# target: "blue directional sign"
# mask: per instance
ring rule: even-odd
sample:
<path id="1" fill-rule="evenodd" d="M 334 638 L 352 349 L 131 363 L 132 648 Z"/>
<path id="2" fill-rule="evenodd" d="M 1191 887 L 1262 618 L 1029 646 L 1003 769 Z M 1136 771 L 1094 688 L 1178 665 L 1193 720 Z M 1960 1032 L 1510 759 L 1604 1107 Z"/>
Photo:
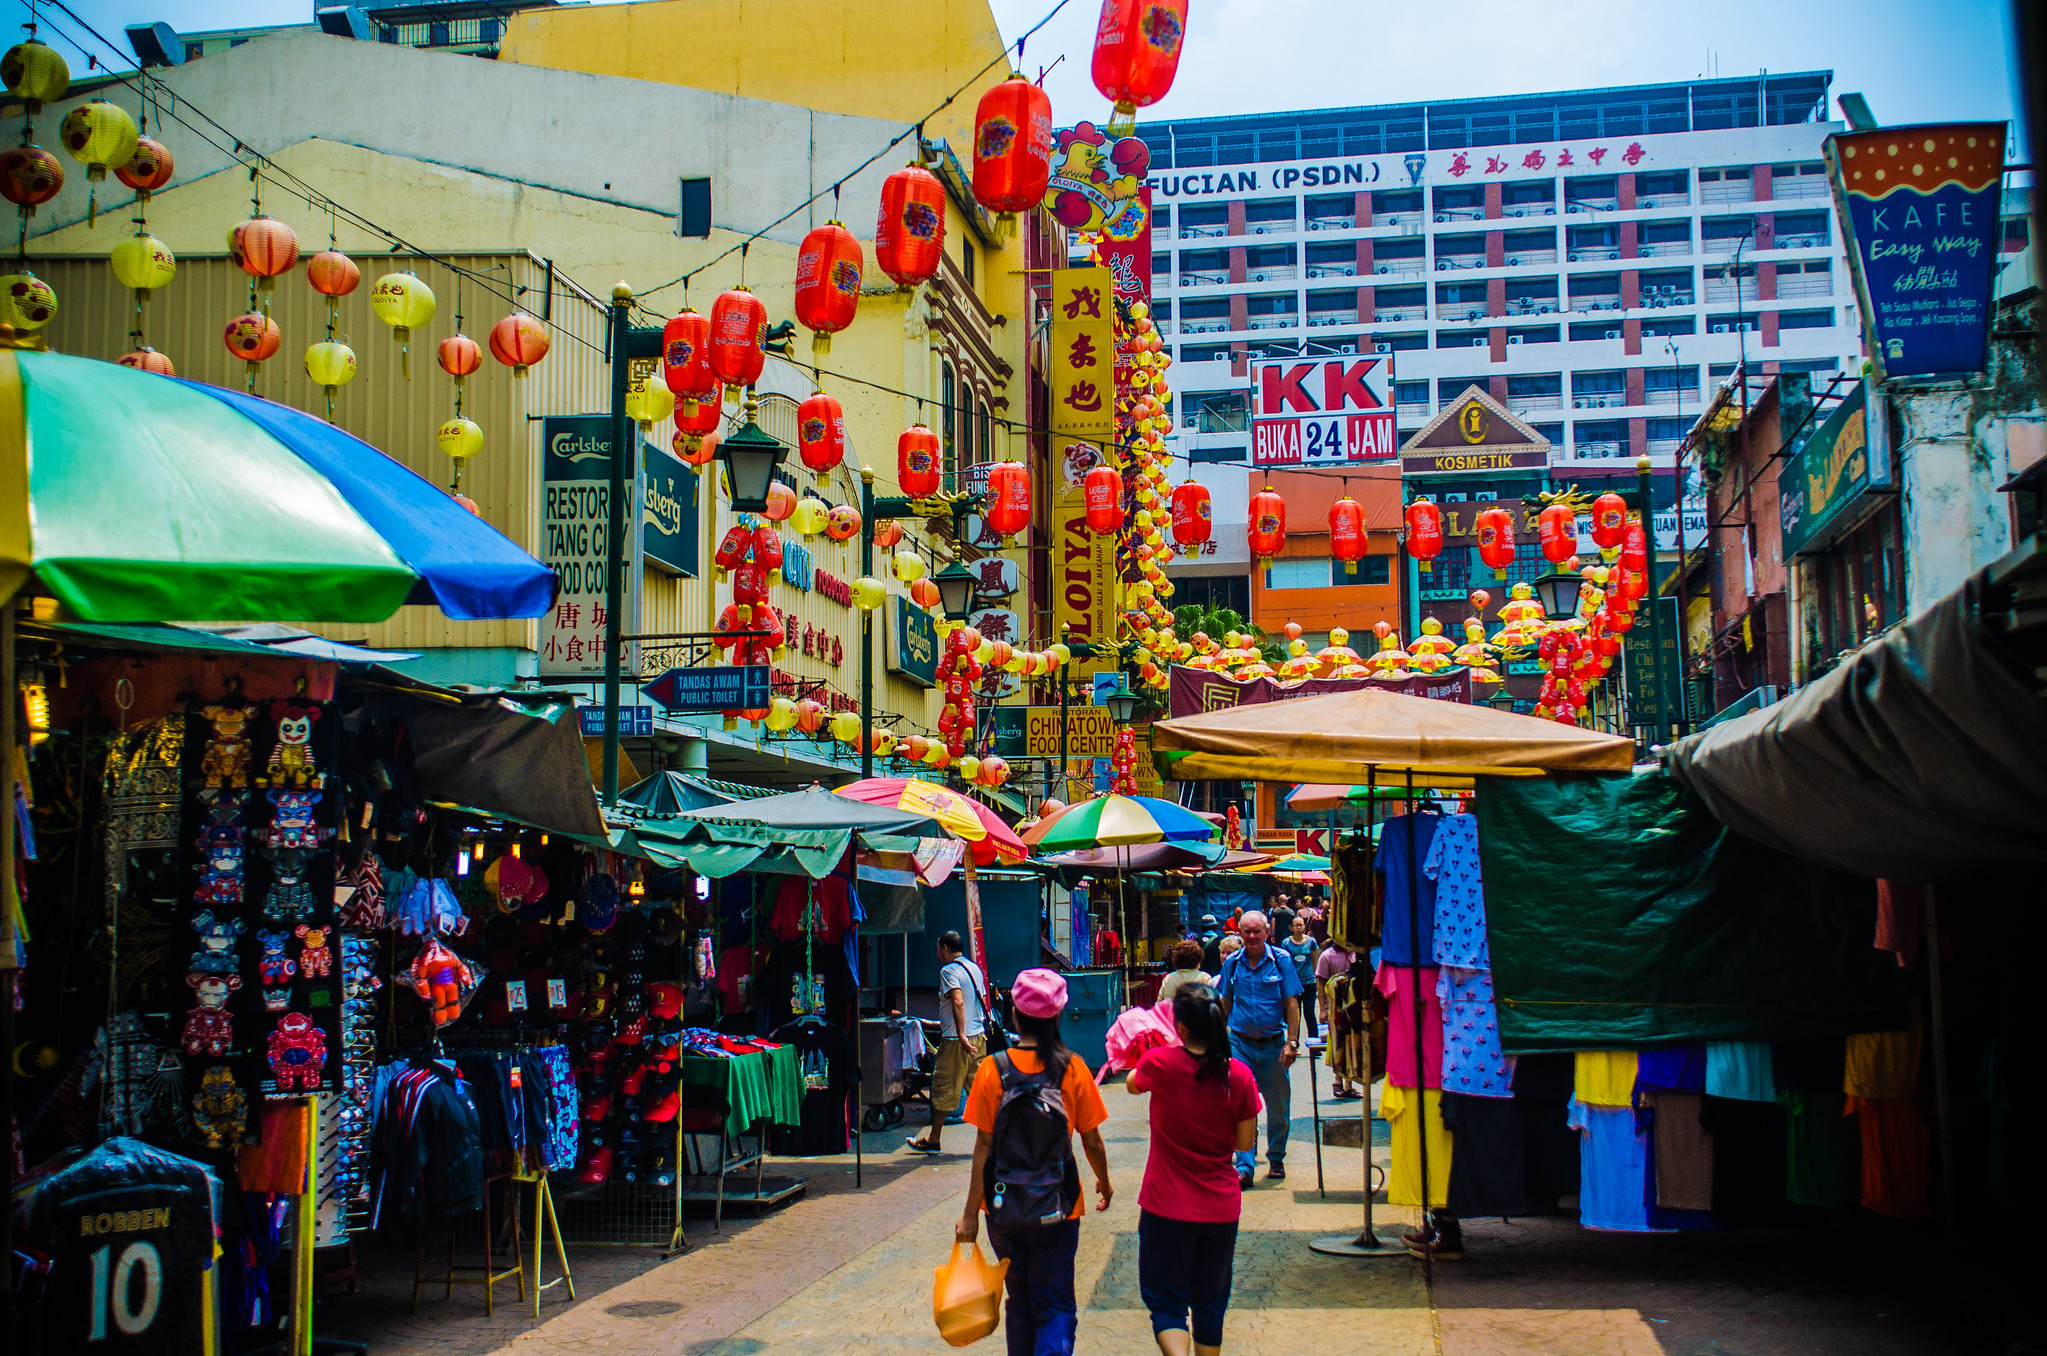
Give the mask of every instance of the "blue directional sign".
<path id="1" fill-rule="evenodd" d="M 771 700 L 771 668 L 766 665 L 674 667 L 641 688 L 642 693 L 672 712 L 719 712 L 729 710 L 753 710 L 767 707 Z"/>
<path id="2" fill-rule="evenodd" d="M 654 708 L 650 705 L 631 705 L 619 707 L 619 732 L 621 736 L 651 736 L 654 732 Z M 577 708 L 581 733 L 587 737 L 603 737 L 605 722 L 605 708 L 600 705 Z"/>

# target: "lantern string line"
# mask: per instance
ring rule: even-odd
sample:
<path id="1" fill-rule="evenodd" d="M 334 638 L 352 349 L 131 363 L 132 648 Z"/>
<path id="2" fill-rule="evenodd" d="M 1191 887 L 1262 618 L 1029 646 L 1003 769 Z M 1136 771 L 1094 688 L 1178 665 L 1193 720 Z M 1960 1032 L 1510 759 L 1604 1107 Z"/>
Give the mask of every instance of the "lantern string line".
<path id="1" fill-rule="evenodd" d="M 780 216 L 704 263 L 662 284 L 639 293 L 638 297 L 643 299 L 688 281 L 692 277 L 709 269 L 758 240 L 815 204 L 829 192 L 836 193 L 845 183 L 858 176 L 893 151 L 904 140 L 915 134 L 921 145 L 924 122 L 947 108 L 991 70 L 1009 63 L 1009 50 L 1006 45 L 1000 55 L 984 65 L 925 115 L 907 126 L 880 149 L 838 179 L 826 189 L 820 189 Z M 1072 0 L 1057 0 L 1053 7 L 1019 39 L 1019 45 L 1052 21 Z M 61 7 L 63 0 L 50 0 Z"/>
<path id="2" fill-rule="evenodd" d="M 246 164 L 253 179 L 260 174 L 269 178 L 274 187 L 304 202 L 315 212 L 324 208 L 330 216 L 330 238 L 334 220 L 345 215 L 357 229 L 390 242 L 393 254 L 403 253 L 438 265 L 454 274 L 477 282 L 486 292 L 515 308 L 523 306 L 516 291 L 412 242 L 396 232 L 327 195 L 238 136 L 190 100 L 179 95 L 146 67 L 131 74 L 108 70 L 109 78 L 135 92 L 139 101 L 150 96 L 152 89 L 171 94 L 169 100 L 157 100 L 158 119 L 176 122 L 194 137 L 232 160 Z M 120 48 L 60 0 L 48 2 L 108 51 L 118 53 Z M 97 64 L 97 56 L 50 15 L 40 17 L 73 48 Z M 567 338 L 600 355 L 605 347 L 554 323 L 534 317 L 560 337 Z M 230 143 L 226 145 L 182 115 L 181 110 L 192 114 Z M 600 312 L 604 306 L 572 289 L 566 296 L 585 301 Z M 26 258 L 26 224 L 24 220 L 22 251 Z"/>

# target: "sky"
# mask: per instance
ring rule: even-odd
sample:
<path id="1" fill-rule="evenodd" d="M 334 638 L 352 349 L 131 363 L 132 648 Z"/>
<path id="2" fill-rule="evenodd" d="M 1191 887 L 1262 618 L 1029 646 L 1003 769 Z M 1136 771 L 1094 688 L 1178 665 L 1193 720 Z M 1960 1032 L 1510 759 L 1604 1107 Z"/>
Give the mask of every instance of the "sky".
<path id="1" fill-rule="evenodd" d="M 1655 6 L 1612 0 L 1467 0 L 1449 7 L 1420 0 L 1192 0 L 1188 42 L 1173 90 L 1149 115 L 1188 117 L 1510 94 L 1784 71 L 1832 69 L 1834 93 L 1861 91 L 1882 123 L 2010 118 L 2017 103 L 2008 10 L 1999 0 L 1826 0 L 1698 0 Z M 128 23 L 162 21 L 181 31 L 310 20 L 314 0 L 65 0 L 81 17 L 119 44 Z M 1023 65 L 1031 76 L 1056 62 L 1045 82 L 1061 125 L 1106 112 L 1089 79 L 1088 60 L 1099 5 L 1093 0 L 1069 0 L 1027 45 Z M 1043 18 L 1060 0 L 989 0 L 998 24 L 1012 42 Z M 25 18 L 26 0 L 3 0 L 7 10 Z"/>

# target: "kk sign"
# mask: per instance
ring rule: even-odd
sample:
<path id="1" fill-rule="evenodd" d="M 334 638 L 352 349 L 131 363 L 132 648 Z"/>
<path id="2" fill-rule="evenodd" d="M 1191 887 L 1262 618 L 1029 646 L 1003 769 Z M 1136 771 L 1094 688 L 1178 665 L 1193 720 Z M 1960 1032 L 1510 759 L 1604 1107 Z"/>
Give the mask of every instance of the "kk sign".
<path id="1" fill-rule="evenodd" d="M 1396 457 L 1391 356 L 1383 355 L 1366 358 L 1342 358 L 1258 365 L 1253 372 L 1254 424 L 1253 465 L 1268 467 L 1326 466 L 1356 463 L 1389 463 Z"/>
<path id="2" fill-rule="evenodd" d="M 1960 375 L 1982 371 L 1986 364 L 1993 282 L 1996 277 L 2006 125 L 2001 122 L 1902 127 L 1831 135 L 1824 146 L 1838 208 L 1848 237 L 1853 275 L 1864 319 L 1866 345 L 1883 378 Z"/>

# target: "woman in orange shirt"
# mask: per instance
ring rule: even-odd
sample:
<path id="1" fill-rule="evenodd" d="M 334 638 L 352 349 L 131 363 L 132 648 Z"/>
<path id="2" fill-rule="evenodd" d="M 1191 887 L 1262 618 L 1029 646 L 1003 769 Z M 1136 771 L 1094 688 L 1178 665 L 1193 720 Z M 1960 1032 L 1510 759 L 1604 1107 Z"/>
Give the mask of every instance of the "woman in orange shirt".
<path id="1" fill-rule="evenodd" d="M 1048 969 L 1022 971 L 1010 992 L 1020 1038 L 1015 1046 L 982 1061 L 968 1099 L 964 1119 L 978 1129 L 970 1183 L 956 1238 L 967 1245 L 977 1241 L 982 1214 L 987 1213 L 991 1246 L 997 1257 L 1008 1259 L 1005 1335 L 1009 1356 L 1071 1356 L 1077 1321 L 1074 1268 L 1080 1221 L 1086 1210 L 1070 1137 L 1077 1131 L 1095 1178 L 1098 1212 L 1108 1209 L 1114 1194 L 1099 1128 L 1108 1115 L 1086 1062 L 1066 1048 L 1059 1034 L 1059 1017 L 1068 999 L 1065 979 Z"/>

